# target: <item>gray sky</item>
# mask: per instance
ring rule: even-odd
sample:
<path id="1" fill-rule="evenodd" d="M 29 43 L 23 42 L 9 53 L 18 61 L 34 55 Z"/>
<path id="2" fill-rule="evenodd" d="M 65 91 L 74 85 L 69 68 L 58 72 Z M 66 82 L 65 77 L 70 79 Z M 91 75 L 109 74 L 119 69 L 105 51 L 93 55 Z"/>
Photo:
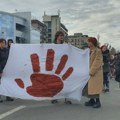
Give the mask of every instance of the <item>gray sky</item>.
<path id="1" fill-rule="evenodd" d="M 100 35 L 100 41 L 103 45 L 103 43 L 108 43 L 112 45 L 112 46 L 116 48 L 120 48 L 120 42 L 119 44 L 120 38 L 120 0 L 0 0 L 0 11 L 10 12 L 11 13 L 15 12 L 15 8 L 16 9 L 21 12 L 26 11 L 31 11 L 33 16 L 37 18 L 41 21 L 42 21 L 42 17 L 44 13 L 44 11 L 49 15 L 53 15 L 58 14 L 58 9 L 61 11 L 60 14 L 62 22 L 68 29 L 69 33 L 69 35 L 71 35 L 77 32 L 78 33 L 79 32 L 91 36 L 98 37 L 96 36 Z"/>

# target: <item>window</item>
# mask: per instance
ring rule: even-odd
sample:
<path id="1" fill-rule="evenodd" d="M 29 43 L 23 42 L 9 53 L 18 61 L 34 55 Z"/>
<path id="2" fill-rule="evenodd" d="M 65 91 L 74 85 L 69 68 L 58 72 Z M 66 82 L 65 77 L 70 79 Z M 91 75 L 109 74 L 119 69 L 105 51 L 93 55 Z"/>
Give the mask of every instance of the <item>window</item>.
<path id="1" fill-rule="evenodd" d="M 51 22 L 48 22 L 48 28 L 51 28 Z"/>
<path id="2" fill-rule="evenodd" d="M 51 43 L 51 39 L 48 39 L 48 43 Z"/>
<path id="3" fill-rule="evenodd" d="M 48 37 L 51 37 L 51 34 L 48 34 Z"/>
<path id="4" fill-rule="evenodd" d="M 16 35 L 16 43 L 25 43 L 25 39 L 21 37 L 17 37 Z"/>
<path id="5" fill-rule="evenodd" d="M 25 30 L 25 26 L 21 25 L 17 23 L 16 24 L 16 30 L 20 31 L 24 31 Z"/>
<path id="6" fill-rule="evenodd" d="M 7 40 L 8 39 L 13 39 L 14 41 L 14 20 L 13 16 L 8 15 L 4 14 L 0 14 L 0 36 Z"/>
<path id="7" fill-rule="evenodd" d="M 48 33 L 51 33 L 51 29 L 48 29 Z"/>

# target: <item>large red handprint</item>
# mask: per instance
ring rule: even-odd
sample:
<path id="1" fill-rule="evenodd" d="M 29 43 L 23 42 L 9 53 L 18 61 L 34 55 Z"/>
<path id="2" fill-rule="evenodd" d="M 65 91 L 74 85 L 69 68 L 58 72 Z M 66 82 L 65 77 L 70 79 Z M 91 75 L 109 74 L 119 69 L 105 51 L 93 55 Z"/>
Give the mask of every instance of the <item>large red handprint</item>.
<path id="1" fill-rule="evenodd" d="M 63 77 L 59 77 L 59 75 L 65 66 L 68 59 L 68 56 L 67 55 L 63 55 L 60 60 L 60 63 L 58 65 L 56 70 L 54 74 L 48 74 L 40 73 L 40 67 L 39 58 L 37 54 L 35 53 L 30 55 L 31 59 L 31 60 L 33 71 L 33 75 L 32 73 L 30 77 L 32 84 L 32 85 L 27 87 L 26 90 L 29 95 L 36 97 L 51 97 L 55 95 L 60 92 L 63 88 L 64 84 L 63 85 L 63 80 L 65 80 L 71 75 L 73 71 L 73 67 L 69 67 L 67 71 L 61 76 Z M 53 70 L 54 54 L 55 54 L 53 49 L 48 49 L 46 59 L 46 71 L 51 71 Z M 22 88 L 24 88 L 24 84 L 23 80 L 19 79 L 21 78 L 16 78 L 15 80 L 18 86 Z"/>

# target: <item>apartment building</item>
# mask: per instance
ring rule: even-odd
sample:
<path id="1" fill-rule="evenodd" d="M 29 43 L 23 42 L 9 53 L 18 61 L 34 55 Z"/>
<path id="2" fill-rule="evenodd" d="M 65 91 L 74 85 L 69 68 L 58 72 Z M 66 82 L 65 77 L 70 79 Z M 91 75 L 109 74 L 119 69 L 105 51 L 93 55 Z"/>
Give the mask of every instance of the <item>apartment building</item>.
<path id="1" fill-rule="evenodd" d="M 9 39 L 14 39 L 12 40 L 16 43 L 29 43 L 30 41 L 30 31 L 26 31 L 26 28 L 29 28 L 30 30 L 30 22 L 29 22 L 23 17 L 12 13 L 8 13 L 6 12 L 0 11 L 0 36 L 1 38 L 5 38 L 6 40 Z M 26 16 L 27 14 L 29 18 L 29 16 L 27 13 Z"/>
<path id="2" fill-rule="evenodd" d="M 68 35 L 68 30 L 62 22 L 61 24 L 61 19 L 60 14 L 56 15 L 46 15 L 44 12 L 43 21 L 46 26 L 47 26 L 47 30 L 46 37 L 47 35 L 46 39 L 48 43 L 52 43 L 54 40 L 55 33 L 58 31 L 62 31 L 65 35 L 66 39 Z"/>
<path id="3" fill-rule="evenodd" d="M 76 47 L 81 48 L 84 46 L 88 38 L 88 35 L 84 35 L 81 33 L 74 33 L 74 35 L 69 35 L 68 37 L 68 41 L 66 41 Z"/>
<path id="4" fill-rule="evenodd" d="M 46 29 L 47 29 L 46 25 L 41 22 L 40 21 L 36 19 L 32 19 L 31 22 L 31 43 L 33 44 L 37 43 L 35 44 L 42 43 L 46 42 Z"/>
<path id="5" fill-rule="evenodd" d="M 32 19 L 31 12 L 23 12 L 9 13 L 1 11 L 0 12 L 0 38 L 5 38 L 6 40 L 11 39 L 13 39 L 14 43 L 22 43 L 39 44 L 41 42 L 42 42 L 46 40 L 46 25 L 43 24 L 43 23 L 36 19 Z"/>

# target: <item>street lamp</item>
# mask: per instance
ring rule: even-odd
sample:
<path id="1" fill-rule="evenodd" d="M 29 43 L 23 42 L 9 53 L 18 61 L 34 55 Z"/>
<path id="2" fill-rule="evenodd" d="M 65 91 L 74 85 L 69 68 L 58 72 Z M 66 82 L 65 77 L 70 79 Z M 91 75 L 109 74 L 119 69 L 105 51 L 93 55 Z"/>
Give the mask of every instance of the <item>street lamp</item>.
<path id="1" fill-rule="evenodd" d="M 99 43 L 100 36 L 98 33 L 97 38 L 97 39 Z"/>

